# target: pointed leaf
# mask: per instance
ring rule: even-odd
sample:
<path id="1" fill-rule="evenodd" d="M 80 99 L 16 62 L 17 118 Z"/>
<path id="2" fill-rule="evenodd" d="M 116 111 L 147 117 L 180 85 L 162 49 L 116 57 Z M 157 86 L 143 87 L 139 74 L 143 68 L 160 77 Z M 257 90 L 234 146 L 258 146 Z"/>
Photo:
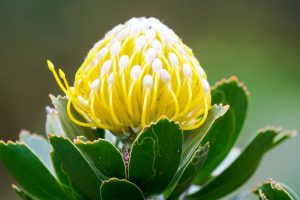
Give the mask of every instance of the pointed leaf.
<path id="1" fill-rule="evenodd" d="M 295 193 L 290 189 L 286 186 L 271 179 L 268 181 L 266 181 L 259 185 L 254 191 L 255 194 L 258 195 L 259 199 L 262 200 L 272 199 L 289 200 L 297 200 L 299 199 Z"/>
<path id="2" fill-rule="evenodd" d="M 75 145 L 84 153 L 85 157 L 89 157 L 89 160 L 91 160 L 99 172 L 100 172 L 109 178 L 113 177 L 120 178 L 120 179 L 125 178 L 125 165 L 122 156 L 120 152 L 114 145 L 107 141 L 103 139 L 99 139 L 92 142 L 88 141 L 87 142 L 79 140 L 75 140 Z"/>
<path id="3" fill-rule="evenodd" d="M 81 192 L 80 191 L 80 190 L 68 176 L 64 169 L 64 168 L 56 152 L 52 151 L 54 152 L 51 152 L 51 157 L 55 172 L 58 179 L 64 192 L 72 199 L 76 200 L 77 199 L 88 199 L 88 197 Z"/>
<path id="4" fill-rule="evenodd" d="M 218 167 L 212 172 L 211 177 L 214 177 L 219 175 L 233 163 L 241 153 L 241 149 L 237 147 L 233 147 L 226 157 Z"/>
<path id="5" fill-rule="evenodd" d="M 76 124 L 68 117 L 67 110 L 67 105 L 68 101 L 66 97 L 62 97 L 60 96 L 56 97 L 52 95 L 50 95 L 53 105 L 54 105 L 59 117 L 62 126 L 66 136 L 70 138 L 71 139 L 75 139 L 77 135 L 78 136 L 84 135 L 86 137 L 90 140 L 92 140 L 97 139 L 103 135 L 104 131 L 104 130 L 99 129 L 95 130 L 92 129 L 87 127 L 83 127 Z M 74 117 L 78 120 L 84 122 L 86 121 L 83 116 L 76 112 L 74 108 L 71 105 L 71 111 Z"/>
<path id="6" fill-rule="evenodd" d="M 259 131 L 256 136 L 253 140 L 234 162 L 224 171 L 218 176 L 213 179 L 205 185 L 199 191 L 187 196 L 186 199 L 193 200 L 204 199 L 208 200 L 213 199 L 217 199 L 226 195 L 242 185 L 244 183 L 250 178 L 257 168 L 264 154 L 277 145 L 286 139 L 296 134 L 294 132 L 286 131 L 282 131 L 274 129 L 265 129 Z"/>
<path id="7" fill-rule="evenodd" d="M 27 194 L 21 189 L 15 185 L 13 183 L 12 188 L 22 200 L 32 200 L 34 199 Z"/>
<path id="8" fill-rule="evenodd" d="M 47 106 L 46 109 L 46 114 L 47 112 L 46 119 L 46 123 L 45 127 L 46 133 L 47 134 L 51 133 L 54 134 L 61 136 L 65 136 L 65 133 L 61 123 L 59 117 L 57 110 L 54 108 L 49 107 L 51 106 Z"/>
<path id="9" fill-rule="evenodd" d="M 58 156 L 63 166 L 65 171 L 68 176 L 84 194 L 92 199 L 100 199 L 98 190 L 102 182 L 92 167 L 77 148 L 75 147 L 69 139 L 64 138 L 54 135 L 49 135 L 50 141 L 53 147 L 55 152 Z"/>
<path id="10" fill-rule="evenodd" d="M 129 164 L 129 180 L 139 186 L 147 195 L 162 192 L 171 180 L 179 165 L 181 157 L 183 136 L 179 125 L 166 119 L 161 119 L 156 123 L 151 125 L 143 130 L 142 131 L 135 140 L 132 146 Z"/>
<path id="11" fill-rule="evenodd" d="M 56 180 L 38 158 L 26 145 L 18 143 L 14 143 L 10 142 L 6 143 L 0 140 L 0 159 L 4 164 L 10 173 L 24 191 L 34 198 L 41 199 L 49 200 L 58 199 L 67 199 L 59 184 Z"/>
<path id="12" fill-rule="evenodd" d="M 199 146 L 197 150 L 195 152 L 192 159 L 191 159 L 189 163 L 184 170 L 180 178 L 176 184 L 176 187 L 172 190 L 169 191 L 172 193 L 168 194 L 169 192 L 166 195 L 167 199 L 176 199 L 191 185 L 194 178 L 197 172 L 200 170 L 209 150 L 209 145 L 208 143 L 203 147 L 204 146 Z M 180 174 L 176 174 L 175 176 L 178 175 Z"/>
<path id="13" fill-rule="evenodd" d="M 169 196 L 175 188 L 177 184 L 177 183 L 183 174 L 185 170 L 190 164 L 193 157 L 198 148 L 202 145 L 202 146 L 206 145 L 203 141 L 202 143 L 203 136 L 212 126 L 215 122 L 217 120 L 221 117 L 227 112 L 229 106 L 215 105 L 210 108 L 210 109 L 206 120 L 202 126 L 196 130 L 189 131 L 185 131 L 184 136 L 186 137 L 185 140 L 183 148 L 182 158 L 180 163 L 179 168 L 173 178 L 166 191 L 166 196 Z"/>
<path id="14" fill-rule="evenodd" d="M 114 178 L 112 178 L 107 181 L 104 181 L 100 188 L 101 198 L 103 200 L 116 200 L 120 199 L 127 200 L 144 200 L 144 198 L 143 194 L 139 188 L 134 184 L 126 180 L 122 180 Z"/>
<path id="15" fill-rule="evenodd" d="M 39 135 L 35 134 L 32 134 L 28 131 L 24 130 L 23 129 L 19 135 L 20 141 L 24 143 L 33 153 L 35 153 L 42 162 L 55 177 L 54 169 L 51 161 L 50 154 L 51 150 L 52 152 L 52 147 L 48 141 L 43 137 Z"/>
<path id="16" fill-rule="evenodd" d="M 213 124 L 225 114 L 228 110 L 229 106 L 224 106 L 221 104 L 219 105 L 213 105 L 210 109 L 206 120 L 202 126 L 201 126 L 197 129 L 190 131 L 185 131 L 185 137 L 186 137 L 184 142 L 182 158 L 183 158 L 180 165 L 181 166 L 189 162 L 196 149 L 201 145 L 205 145 L 207 141 L 203 141 L 203 136 L 212 128 Z"/>
<path id="17" fill-rule="evenodd" d="M 230 151 L 235 143 L 238 137 L 245 119 L 247 110 L 248 100 L 248 92 L 245 87 L 244 84 L 239 82 L 236 78 L 233 77 L 227 80 L 223 80 L 217 84 L 211 91 L 212 99 L 212 104 L 220 104 L 220 103 L 231 106 L 226 114 L 220 119 L 216 122 L 205 136 L 203 140 L 204 143 L 209 141 L 211 146 L 210 151 L 205 161 L 201 170 L 197 175 L 195 182 L 196 183 L 200 184 L 209 179 L 214 169 L 223 161 L 226 156 Z"/>

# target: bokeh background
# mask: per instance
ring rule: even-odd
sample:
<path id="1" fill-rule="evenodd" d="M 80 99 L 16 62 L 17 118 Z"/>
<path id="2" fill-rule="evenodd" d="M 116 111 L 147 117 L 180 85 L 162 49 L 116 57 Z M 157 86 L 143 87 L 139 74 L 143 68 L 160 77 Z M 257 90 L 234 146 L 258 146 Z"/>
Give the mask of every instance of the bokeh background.
<path id="1" fill-rule="evenodd" d="M 159 18 L 178 33 L 186 44 L 191 47 L 205 69 L 212 84 L 224 77 L 237 76 L 246 83 L 251 93 L 249 111 L 243 133 L 238 142 L 238 146 L 243 147 L 249 140 L 258 128 L 268 125 L 281 125 L 286 128 L 300 130 L 300 30 L 300 2 L 288 0 L 271 0 L 249 1 L 244 0 L 228 1 L 173 0 L 169 1 L 155 0 L 141 1 L 104 1 L 54 0 L 48 1 L 26 0 L 0 0 L 0 139 L 7 140 L 16 140 L 19 131 L 23 128 L 44 134 L 45 106 L 50 104 L 48 93 L 57 94 L 61 93 L 46 66 L 46 59 L 50 59 L 58 66 L 63 68 L 71 82 L 77 68 L 83 60 L 89 48 L 105 34 L 110 28 L 134 16 L 153 16 Z M 296 191 L 300 191 L 300 161 L 299 157 L 300 143 L 300 137 L 296 137 L 267 154 L 255 175 L 242 189 L 251 188 L 264 179 L 271 177 L 286 183 L 293 187 Z M 6 200 L 16 199 L 16 195 L 10 190 L 10 184 L 14 182 L 0 163 L 0 199 Z"/>

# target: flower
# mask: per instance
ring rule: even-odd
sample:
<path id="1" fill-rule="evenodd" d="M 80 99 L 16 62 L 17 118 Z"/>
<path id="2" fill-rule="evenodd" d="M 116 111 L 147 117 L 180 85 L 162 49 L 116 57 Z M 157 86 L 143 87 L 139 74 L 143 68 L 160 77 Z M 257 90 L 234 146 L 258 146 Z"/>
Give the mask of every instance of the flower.
<path id="1" fill-rule="evenodd" d="M 137 132 L 144 127 L 164 116 L 179 123 L 183 130 L 191 130 L 200 127 L 206 119 L 211 102 L 210 87 L 203 69 L 193 54 L 192 50 L 184 44 L 174 31 L 155 18 L 132 18 L 124 24 L 118 25 L 106 34 L 104 38 L 95 44 L 78 70 L 75 76 L 74 86 L 70 87 L 62 70 L 57 73 L 52 63 L 48 60 L 48 65 L 60 87 L 69 99 L 67 110 L 69 116 L 72 121 L 81 126 L 96 127 L 109 130 L 118 135 L 133 132 Z M 75 119 L 70 110 L 71 105 L 86 118 L 88 122 L 83 122 Z"/>

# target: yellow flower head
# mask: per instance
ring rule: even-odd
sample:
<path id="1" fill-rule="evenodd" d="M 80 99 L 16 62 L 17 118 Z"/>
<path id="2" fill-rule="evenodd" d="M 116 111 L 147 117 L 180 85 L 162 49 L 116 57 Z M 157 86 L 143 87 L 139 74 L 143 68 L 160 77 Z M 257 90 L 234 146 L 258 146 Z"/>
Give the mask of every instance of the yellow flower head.
<path id="1" fill-rule="evenodd" d="M 183 130 L 191 130 L 201 126 L 206 119 L 211 102 L 210 88 L 206 78 L 206 74 L 193 54 L 192 50 L 184 44 L 178 36 L 172 30 L 155 18 L 132 18 L 124 24 L 118 25 L 106 34 L 104 38 L 97 42 L 89 52 L 85 60 L 76 73 L 74 86 L 70 87 L 62 70 L 57 74 L 52 63 L 48 60 L 48 65 L 59 85 L 69 99 L 68 108 L 68 116 L 79 125 L 107 129 L 119 135 L 137 131 L 164 116 L 179 123 Z M 70 108 L 70 104 L 87 119 L 88 123 L 79 121 L 73 117 Z"/>

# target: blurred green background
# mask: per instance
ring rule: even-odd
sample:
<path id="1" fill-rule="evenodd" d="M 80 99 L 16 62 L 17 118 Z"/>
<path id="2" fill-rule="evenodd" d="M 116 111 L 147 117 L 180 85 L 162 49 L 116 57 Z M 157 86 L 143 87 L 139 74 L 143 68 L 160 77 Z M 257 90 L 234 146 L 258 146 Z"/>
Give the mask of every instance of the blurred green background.
<path id="1" fill-rule="evenodd" d="M 205 69 L 212 84 L 224 77 L 235 75 L 246 83 L 251 93 L 249 110 L 247 120 L 238 144 L 242 147 L 249 140 L 257 129 L 266 125 L 281 125 L 285 128 L 300 130 L 300 37 L 300 1 L 285 1 L 273 0 L 251 1 L 240 0 L 234 1 L 209 1 L 189 0 L 156 1 L 152 0 L 144 1 L 78 1 L 62 0 L 41 1 L 29 0 L 25 1 L 9 0 L 0 0 L 0 7 L 0 95 L 0 138 L 4 140 L 16 140 L 19 130 L 23 128 L 43 134 L 45 117 L 44 107 L 51 103 L 48 97 L 49 93 L 57 94 L 61 93 L 46 66 L 46 59 L 50 59 L 58 66 L 63 68 L 71 82 L 76 69 L 80 65 L 89 49 L 97 41 L 112 27 L 134 16 L 153 16 L 162 20 L 180 36 L 187 45 L 191 47 Z M 299 157 L 300 143 L 300 137 L 296 137 L 280 146 L 265 157 L 256 174 L 243 188 L 252 188 L 257 182 L 270 177 L 288 184 L 293 187 L 296 191 L 300 191 L 300 161 Z M 0 163 L 0 199 L 16 199 L 16 195 L 10 190 L 10 185 L 13 181 Z"/>

